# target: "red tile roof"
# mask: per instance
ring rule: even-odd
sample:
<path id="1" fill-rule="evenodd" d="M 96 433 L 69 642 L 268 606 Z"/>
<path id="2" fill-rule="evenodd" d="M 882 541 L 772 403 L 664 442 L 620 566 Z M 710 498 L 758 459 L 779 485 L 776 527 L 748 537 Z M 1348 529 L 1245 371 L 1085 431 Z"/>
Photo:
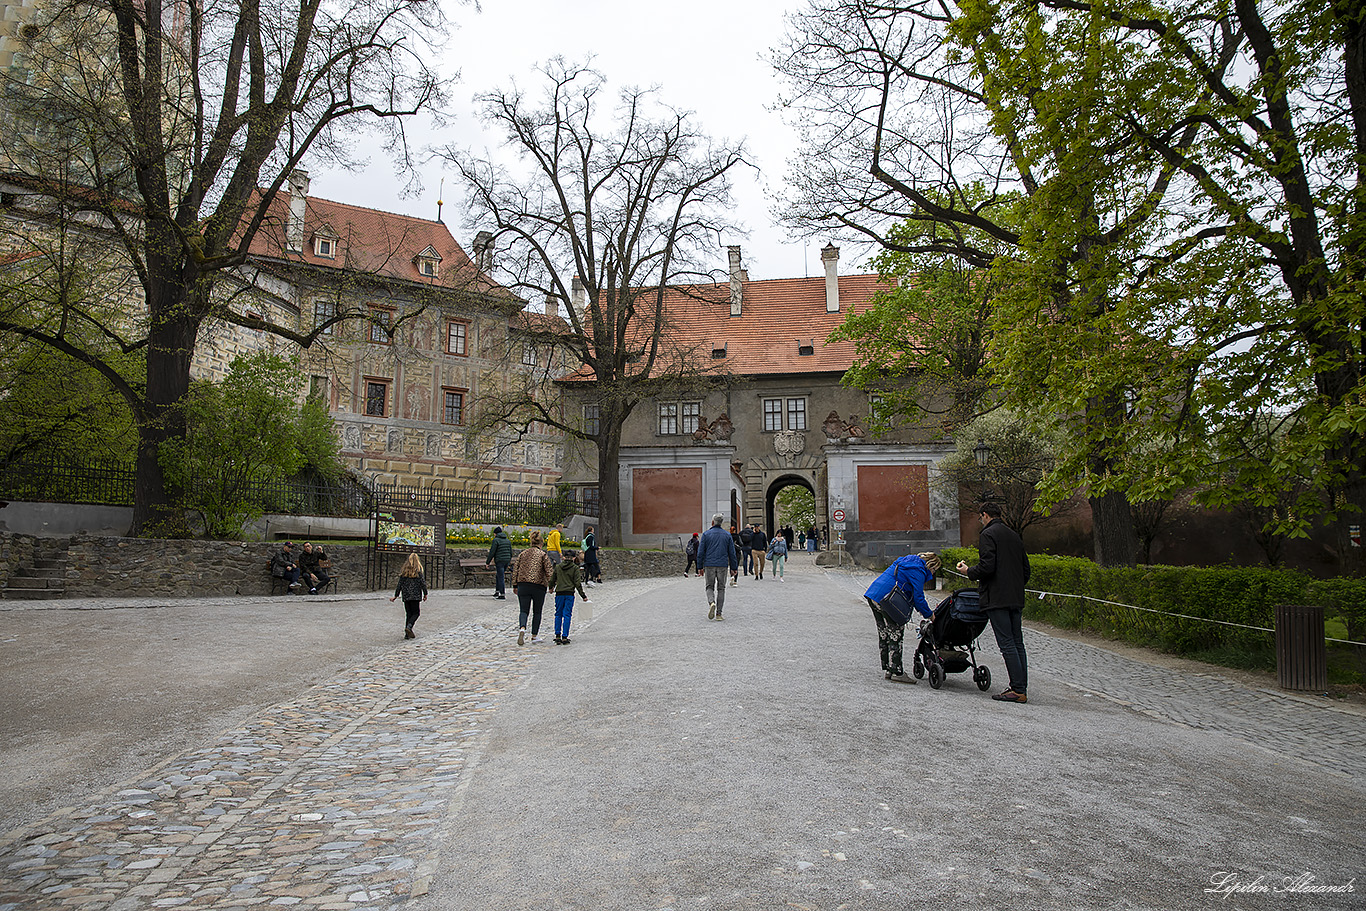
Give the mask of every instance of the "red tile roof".
<path id="1" fill-rule="evenodd" d="M 271 217 L 254 238 L 250 252 L 254 255 L 301 263 L 325 269 L 347 269 L 456 290 L 472 291 L 505 298 L 511 303 L 521 303 L 511 291 L 479 272 L 461 246 L 456 242 L 445 223 L 341 203 L 312 196 L 307 196 L 301 251 L 286 251 L 284 241 L 291 196 L 281 191 L 271 207 Z M 415 258 L 430 246 L 440 258 L 437 278 L 421 274 Z M 336 238 L 336 257 L 316 256 L 313 238 L 317 235 Z"/>
<path id="2" fill-rule="evenodd" d="M 721 361 L 731 373 L 747 375 L 784 374 L 814 372 L 845 372 L 852 364 L 857 350 L 851 341 L 827 342 L 826 338 L 851 312 L 864 310 L 878 291 L 886 288 L 878 275 L 839 276 L 839 312 L 827 312 L 825 277 L 759 280 L 742 282 L 741 316 L 730 316 L 730 283 L 680 289 L 670 295 L 667 305 L 671 320 L 699 342 L 710 342 L 704 349 L 725 347 L 727 355 Z M 799 346 L 812 345 L 812 355 L 799 354 Z"/>
<path id="3" fill-rule="evenodd" d="M 887 288 L 878 274 L 839 276 L 839 312 L 827 312 L 825 277 L 744 281 L 740 316 L 730 316 L 730 282 L 676 287 L 668 290 L 665 304 L 670 323 L 681 333 L 680 348 L 693 347 L 702 359 L 710 358 L 712 350 L 724 348 L 727 356 L 702 362 L 733 374 L 754 376 L 802 373 L 843 373 L 853 364 L 857 348 L 851 341 L 827 342 L 826 338 L 851 312 L 867 309 L 876 293 Z M 585 366 L 562 378 L 566 382 L 592 379 Z M 812 354 L 802 355 L 799 348 L 810 345 Z"/>

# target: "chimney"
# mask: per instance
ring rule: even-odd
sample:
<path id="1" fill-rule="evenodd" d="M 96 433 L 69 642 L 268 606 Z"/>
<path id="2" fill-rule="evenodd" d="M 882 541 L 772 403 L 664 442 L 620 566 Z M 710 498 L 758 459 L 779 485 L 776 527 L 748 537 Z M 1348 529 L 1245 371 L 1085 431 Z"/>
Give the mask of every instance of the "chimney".
<path id="1" fill-rule="evenodd" d="M 299 252 L 303 251 L 305 214 L 310 183 L 308 172 L 296 169 L 287 174 L 287 182 L 289 189 L 289 213 L 285 237 L 285 248 L 290 251 Z"/>
<path id="2" fill-rule="evenodd" d="M 492 268 L 492 251 L 493 235 L 487 231 L 480 231 L 475 236 L 472 247 L 476 269 L 481 272 L 486 273 L 490 272 Z"/>
<path id="3" fill-rule="evenodd" d="M 586 309 L 586 288 L 580 276 L 574 275 L 571 281 L 571 305 L 575 313 L 582 319 Z"/>
<path id="4" fill-rule="evenodd" d="M 840 309 L 839 298 L 838 273 L 839 248 L 829 243 L 821 252 L 821 258 L 825 268 L 826 306 L 827 313 L 838 313 Z"/>
<path id="5" fill-rule="evenodd" d="M 558 306 L 556 297 L 553 294 L 547 293 L 545 298 L 544 307 L 544 311 L 547 316 L 558 316 Z"/>
<path id="6" fill-rule="evenodd" d="M 743 283 L 747 277 L 741 265 L 741 247 L 737 245 L 732 245 L 727 247 L 729 259 L 730 289 L 730 316 L 737 317 L 742 315 Z"/>

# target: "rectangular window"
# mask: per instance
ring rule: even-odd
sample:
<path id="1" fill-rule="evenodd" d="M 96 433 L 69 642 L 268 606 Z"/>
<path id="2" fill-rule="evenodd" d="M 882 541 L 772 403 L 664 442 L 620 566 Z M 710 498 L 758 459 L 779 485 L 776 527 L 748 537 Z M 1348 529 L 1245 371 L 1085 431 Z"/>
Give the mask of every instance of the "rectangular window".
<path id="1" fill-rule="evenodd" d="M 700 414 L 701 402 L 686 402 L 681 404 L 680 427 L 680 434 L 690 434 L 697 431 Z"/>
<path id="2" fill-rule="evenodd" d="M 383 344 L 390 344 L 391 340 L 389 328 L 391 322 L 392 312 L 388 310 L 379 308 L 371 308 L 369 312 L 370 316 L 370 341 Z"/>
<path id="3" fill-rule="evenodd" d="M 658 431 L 659 435 L 674 435 L 678 433 L 678 405 L 674 403 L 660 403 L 659 408 L 659 418 Z"/>
<path id="4" fill-rule="evenodd" d="M 600 516 L 600 489 L 597 487 L 587 487 L 582 489 L 582 500 L 585 514 L 594 517 Z"/>
<path id="5" fill-rule="evenodd" d="M 596 404 L 592 404 L 583 406 L 583 413 L 585 432 L 591 435 L 597 435 L 600 431 L 600 406 Z"/>
<path id="6" fill-rule="evenodd" d="M 336 306 L 335 301 L 327 299 L 314 299 L 314 319 L 313 324 L 315 328 L 326 324 L 336 316 Z M 322 335 L 334 335 L 335 325 L 328 325 L 320 331 Z"/>
<path id="7" fill-rule="evenodd" d="M 388 380 L 366 379 L 365 414 L 369 416 L 384 417 L 387 413 L 387 397 L 389 384 Z"/>
<path id="8" fill-rule="evenodd" d="M 443 400 L 442 419 L 443 423 L 453 425 L 463 425 L 463 408 L 464 390 L 443 389 Z"/>
<path id="9" fill-rule="evenodd" d="M 787 399 L 787 430 L 807 430 L 806 409 L 806 403 L 804 398 Z"/>
<path id="10" fill-rule="evenodd" d="M 783 399 L 763 399 L 763 418 L 764 422 L 763 429 L 767 432 L 783 430 Z"/>
<path id="11" fill-rule="evenodd" d="M 315 240 L 315 252 L 317 256 L 327 258 L 335 258 L 335 242 L 332 238 L 318 237 Z"/>
<path id="12" fill-rule="evenodd" d="M 447 353 L 452 355 L 463 356 L 467 355 L 467 339 L 468 325 L 463 322 L 449 322 L 448 326 Z"/>
<path id="13" fill-rule="evenodd" d="M 308 400 L 326 403 L 330 387 L 327 375 L 312 375 L 310 378 L 310 388 Z"/>
<path id="14" fill-rule="evenodd" d="M 522 365 L 534 366 L 536 363 L 536 354 L 534 346 L 530 345 L 524 345 L 522 349 Z"/>

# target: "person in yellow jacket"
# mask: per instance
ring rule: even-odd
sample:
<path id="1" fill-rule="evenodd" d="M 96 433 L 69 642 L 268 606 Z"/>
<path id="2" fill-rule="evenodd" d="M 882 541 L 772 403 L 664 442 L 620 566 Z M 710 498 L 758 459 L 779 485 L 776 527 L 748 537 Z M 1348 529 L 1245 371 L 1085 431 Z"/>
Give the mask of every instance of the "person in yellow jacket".
<path id="1" fill-rule="evenodd" d="M 546 552 L 549 556 L 552 564 L 557 565 L 562 561 L 563 557 L 561 546 L 563 524 L 557 524 L 549 533 L 546 542 Z"/>

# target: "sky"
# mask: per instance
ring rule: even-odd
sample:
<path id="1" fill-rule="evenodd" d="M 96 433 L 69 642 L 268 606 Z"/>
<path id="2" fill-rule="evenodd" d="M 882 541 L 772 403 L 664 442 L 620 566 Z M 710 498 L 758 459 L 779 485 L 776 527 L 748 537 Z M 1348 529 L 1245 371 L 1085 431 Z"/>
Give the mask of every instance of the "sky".
<path id="1" fill-rule="evenodd" d="M 578 62 L 593 54 L 593 66 L 604 75 L 612 92 L 626 86 L 659 87 L 662 102 L 696 114 L 695 125 L 715 139 L 745 140 L 755 169 L 742 170 L 735 182 L 733 221 L 747 229 L 749 236 L 725 237 L 717 248 L 713 268 L 726 269 L 726 244 L 741 244 L 745 268 L 753 280 L 823 274 L 819 251 L 830 238 L 792 239 L 772 222 L 770 209 L 797 143 L 794 133 L 771 108 L 781 88 L 770 63 L 770 49 L 781 44 L 785 33 L 784 12 L 801 8 L 805 0 L 698 0 L 685 4 L 650 4 L 620 0 L 481 0 L 481 10 L 469 5 L 451 7 L 454 25 L 442 71 L 461 71 L 448 104 L 454 118 L 439 135 L 420 124 L 415 132 L 425 140 L 479 151 L 496 148 L 498 138 L 476 120 L 473 97 L 488 90 L 537 86 L 535 67 L 556 55 Z M 443 218 L 467 251 L 471 240 L 463 223 L 457 177 L 449 166 L 434 161 L 421 167 L 423 190 L 419 196 L 405 196 L 390 164 L 377 154 L 361 174 L 313 170 L 311 195 L 416 216 L 435 218 L 437 196 L 444 196 Z M 864 270 L 848 250 L 839 264 L 842 274 Z"/>

